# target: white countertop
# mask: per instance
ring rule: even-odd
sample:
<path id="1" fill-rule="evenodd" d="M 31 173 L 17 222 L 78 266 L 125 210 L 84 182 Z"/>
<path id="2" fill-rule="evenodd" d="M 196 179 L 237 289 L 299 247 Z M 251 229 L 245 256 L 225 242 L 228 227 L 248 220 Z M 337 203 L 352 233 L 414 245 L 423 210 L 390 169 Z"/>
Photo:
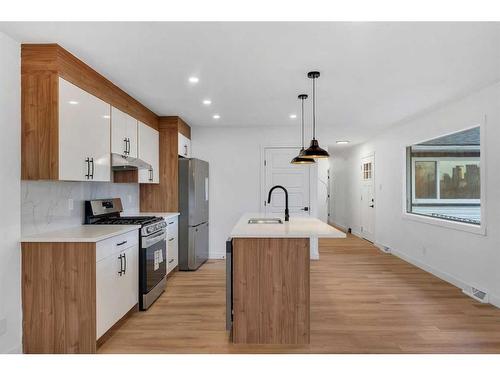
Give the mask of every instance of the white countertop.
<path id="1" fill-rule="evenodd" d="M 27 236 L 21 238 L 21 242 L 97 242 L 122 234 L 137 230 L 142 226 L 138 225 L 80 225 L 82 226 L 73 227 L 50 232 Z"/>
<path id="2" fill-rule="evenodd" d="M 163 217 L 167 219 L 173 217 L 178 216 L 181 214 L 178 212 L 146 212 L 128 211 L 124 211 L 123 213 L 122 211 L 122 216 L 156 216 Z"/>
<path id="3" fill-rule="evenodd" d="M 231 237 L 258 238 L 260 237 L 265 238 L 309 238 L 313 237 L 320 238 L 346 238 L 345 233 L 327 224 L 316 218 L 310 217 L 290 217 L 290 221 L 285 222 L 283 216 L 272 214 L 246 213 L 238 220 L 231 233 Z M 266 218 L 280 218 L 284 224 L 248 224 L 249 218 Z"/>

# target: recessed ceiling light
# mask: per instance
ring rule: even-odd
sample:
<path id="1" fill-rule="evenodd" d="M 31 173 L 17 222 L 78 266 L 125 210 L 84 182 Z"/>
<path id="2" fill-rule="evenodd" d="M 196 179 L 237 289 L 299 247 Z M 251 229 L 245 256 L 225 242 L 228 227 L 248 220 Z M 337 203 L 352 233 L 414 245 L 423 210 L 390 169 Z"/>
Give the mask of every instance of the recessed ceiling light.
<path id="1" fill-rule="evenodd" d="M 108 115 L 103 115 L 102 117 L 105 119 L 109 119 L 111 117 Z"/>
<path id="2" fill-rule="evenodd" d="M 335 142 L 338 144 L 346 144 L 350 143 L 350 141 L 344 140 L 340 140 Z"/>
<path id="3" fill-rule="evenodd" d="M 203 104 L 205 105 L 209 105 L 213 102 L 210 101 L 212 100 L 207 99 L 203 100 Z"/>
<path id="4" fill-rule="evenodd" d="M 220 115 L 218 114 L 214 114 L 213 117 L 215 119 L 220 119 Z"/>
<path id="5" fill-rule="evenodd" d="M 290 116 L 290 119 L 294 119 L 298 117 L 297 116 L 296 114 L 290 114 L 289 118 Z"/>
<path id="6" fill-rule="evenodd" d="M 189 77 L 189 79 L 188 79 L 190 83 L 197 83 L 199 82 L 199 78 L 197 77 L 191 76 L 193 77 Z"/>
<path id="7" fill-rule="evenodd" d="M 72 101 L 74 100 L 70 101 L 67 103 L 74 105 L 78 104 L 78 101 Z"/>

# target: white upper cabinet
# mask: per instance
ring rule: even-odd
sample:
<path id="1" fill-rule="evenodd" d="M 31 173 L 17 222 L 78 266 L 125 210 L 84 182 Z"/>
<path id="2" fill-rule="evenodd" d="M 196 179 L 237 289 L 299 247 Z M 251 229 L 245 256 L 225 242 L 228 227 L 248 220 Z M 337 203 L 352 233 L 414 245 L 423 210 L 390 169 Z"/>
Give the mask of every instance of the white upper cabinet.
<path id="1" fill-rule="evenodd" d="M 78 181 L 111 181 L 110 153 L 110 105 L 105 102 L 59 77 L 59 180 Z"/>
<path id="2" fill-rule="evenodd" d="M 111 107 L 111 152 L 114 153 L 136 158 L 138 154 L 138 145 L 137 140 L 138 134 L 138 120 L 114 107 Z"/>
<path id="3" fill-rule="evenodd" d="M 138 125 L 138 157 L 142 160 L 151 165 L 152 168 L 148 170 L 139 170 L 139 183 L 159 183 L 159 132 L 151 127 L 139 122 Z"/>
<path id="4" fill-rule="evenodd" d="M 183 157 L 190 158 L 191 156 L 191 140 L 182 134 L 178 132 L 178 155 L 182 156 Z"/>

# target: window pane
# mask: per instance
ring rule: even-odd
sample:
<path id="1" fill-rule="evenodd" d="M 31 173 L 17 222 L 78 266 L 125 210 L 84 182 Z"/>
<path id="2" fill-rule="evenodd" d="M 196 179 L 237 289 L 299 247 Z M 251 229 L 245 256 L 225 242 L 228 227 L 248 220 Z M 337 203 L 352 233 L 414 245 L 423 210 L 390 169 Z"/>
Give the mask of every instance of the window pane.
<path id="1" fill-rule="evenodd" d="M 476 127 L 435 138 L 428 141 L 412 145 L 407 150 L 407 211 L 416 214 L 434 217 L 444 220 L 463 222 L 479 225 L 481 221 L 480 180 L 480 128 Z"/>
<path id="2" fill-rule="evenodd" d="M 480 170 L 479 161 L 465 160 L 455 160 L 447 161 L 440 161 L 439 170 L 440 168 L 440 199 L 480 199 Z"/>
<path id="3" fill-rule="evenodd" d="M 436 171 L 436 161 L 415 161 L 415 199 L 428 199 L 437 198 Z"/>

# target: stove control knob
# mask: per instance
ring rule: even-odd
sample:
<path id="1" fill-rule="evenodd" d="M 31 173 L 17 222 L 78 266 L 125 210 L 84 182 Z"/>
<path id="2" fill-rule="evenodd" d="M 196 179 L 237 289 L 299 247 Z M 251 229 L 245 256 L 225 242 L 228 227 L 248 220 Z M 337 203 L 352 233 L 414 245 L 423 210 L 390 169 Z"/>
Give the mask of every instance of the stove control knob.
<path id="1" fill-rule="evenodd" d="M 147 227 L 146 230 L 147 233 L 151 233 L 152 231 L 152 227 Z"/>

